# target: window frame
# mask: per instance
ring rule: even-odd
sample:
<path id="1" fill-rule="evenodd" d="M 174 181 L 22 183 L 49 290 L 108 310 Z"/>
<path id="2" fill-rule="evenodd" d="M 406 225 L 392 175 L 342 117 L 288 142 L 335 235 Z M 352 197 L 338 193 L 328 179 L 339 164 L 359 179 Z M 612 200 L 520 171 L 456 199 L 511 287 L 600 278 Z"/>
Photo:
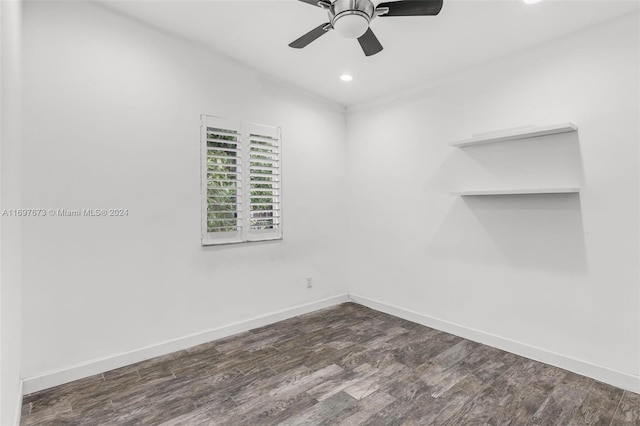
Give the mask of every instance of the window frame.
<path id="1" fill-rule="evenodd" d="M 208 246 L 279 240 L 283 239 L 282 155 L 282 131 L 279 127 L 228 119 L 202 114 L 201 121 L 201 246 Z M 238 157 L 236 175 L 240 177 L 236 190 L 236 208 L 234 212 L 238 220 L 236 225 L 239 229 L 235 231 L 221 232 L 209 232 L 208 221 L 209 205 L 208 194 L 209 196 L 208 159 L 209 150 L 208 141 L 209 128 L 214 128 L 229 131 L 235 131 L 239 141 L 234 142 L 237 146 Z M 273 218 L 277 226 L 271 229 L 251 229 L 251 185 L 252 181 L 250 176 L 251 166 L 251 149 L 250 145 L 252 137 L 267 136 L 277 143 L 277 151 L 274 156 L 276 165 L 274 176 L 277 176 L 272 193 L 276 194 L 275 201 L 276 207 L 272 208 Z"/>

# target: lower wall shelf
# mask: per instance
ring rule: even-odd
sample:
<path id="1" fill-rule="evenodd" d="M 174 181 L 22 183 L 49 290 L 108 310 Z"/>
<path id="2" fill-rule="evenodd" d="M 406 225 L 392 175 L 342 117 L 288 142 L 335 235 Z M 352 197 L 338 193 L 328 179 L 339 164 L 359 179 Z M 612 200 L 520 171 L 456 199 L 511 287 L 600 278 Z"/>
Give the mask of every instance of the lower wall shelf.
<path id="1" fill-rule="evenodd" d="M 533 188 L 511 189 L 489 190 L 473 190 L 453 191 L 449 194 L 457 196 L 479 196 L 502 195 L 517 195 L 540 194 L 563 194 L 580 193 L 580 187 L 562 187 L 560 188 Z"/>

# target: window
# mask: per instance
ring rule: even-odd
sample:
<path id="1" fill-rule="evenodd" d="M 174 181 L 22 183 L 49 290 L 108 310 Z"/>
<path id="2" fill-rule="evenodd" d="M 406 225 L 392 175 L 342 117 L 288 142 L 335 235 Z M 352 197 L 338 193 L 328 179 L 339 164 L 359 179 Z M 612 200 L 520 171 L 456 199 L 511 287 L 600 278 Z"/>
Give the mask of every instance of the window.
<path id="1" fill-rule="evenodd" d="M 202 115 L 202 244 L 207 245 L 278 239 L 282 238 L 281 192 L 281 140 L 279 128 L 251 123 L 242 123 L 215 117 Z"/>

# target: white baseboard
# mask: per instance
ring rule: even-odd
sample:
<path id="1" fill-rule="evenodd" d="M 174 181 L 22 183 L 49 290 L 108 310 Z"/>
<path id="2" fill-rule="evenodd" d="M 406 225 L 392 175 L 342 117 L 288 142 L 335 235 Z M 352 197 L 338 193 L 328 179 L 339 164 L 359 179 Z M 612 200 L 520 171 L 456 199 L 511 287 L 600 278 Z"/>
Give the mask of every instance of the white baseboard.
<path id="1" fill-rule="evenodd" d="M 16 410 L 14 414 L 14 419 L 12 425 L 16 426 L 20 426 L 22 408 L 23 394 L 23 389 L 24 383 L 21 379 L 18 390 L 17 405 L 17 406 Z"/>
<path id="2" fill-rule="evenodd" d="M 24 379 L 23 384 L 23 394 L 28 394 L 94 375 L 159 356 L 182 350 L 228 336 L 263 326 L 286 319 L 343 303 L 349 300 L 348 293 L 314 302 L 274 312 L 250 319 L 217 328 L 152 345 L 127 352 L 116 354 L 47 372 L 37 376 Z"/>
<path id="3" fill-rule="evenodd" d="M 637 393 L 640 393 L 640 377 L 611 369 L 550 351 L 461 325 L 439 319 L 357 295 L 349 294 L 349 300 L 376 310 L 439 330 L 528 358 L 548 364 L 583 375 L 614 386 Z"/>

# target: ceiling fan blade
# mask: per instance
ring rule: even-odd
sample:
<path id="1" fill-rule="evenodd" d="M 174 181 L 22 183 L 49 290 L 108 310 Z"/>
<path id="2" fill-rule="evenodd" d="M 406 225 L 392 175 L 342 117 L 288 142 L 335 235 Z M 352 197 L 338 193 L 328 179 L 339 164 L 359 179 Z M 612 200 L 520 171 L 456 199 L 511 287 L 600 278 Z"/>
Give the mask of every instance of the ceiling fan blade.
<path id="1" fill-rule="evenodd" d="M 321 0 L 323 1 L 317 0 L 299 0 L 299 1 L 315 6 L 325 8 L 330 6 L 331 4 L 332 3 L 328 0 Z M 319 4 L 322 3 L 323 3 L 323 5 Z"/>
<path id="2" fill-rule="evenodd" d="M 376 54 L 383 50 L 383 48 L 379 41 L 371 29 L 370 27 L 365 34 L 358 39 L 359 42 L 366 56 L 371 56 Z"/>
<path id="3" fill-rule="evenodd" d="M 317 39 L 332 29 L 331 23 L 326 23 L 322 24 L 304 35 L 288 45 L 291 47 L 300 49 L 305 47 L 309 44 Z"/>
<path id="4" fill-rule="evenodd" d="M 388 12 L 379 16 L 381 17 L 402 16 L 429 16 L 438 14 L 442 8 L 443 0 L 406 0 L 402 1 L 388 2 L 380 3 L 376 8 L 388 8 Z"/>

